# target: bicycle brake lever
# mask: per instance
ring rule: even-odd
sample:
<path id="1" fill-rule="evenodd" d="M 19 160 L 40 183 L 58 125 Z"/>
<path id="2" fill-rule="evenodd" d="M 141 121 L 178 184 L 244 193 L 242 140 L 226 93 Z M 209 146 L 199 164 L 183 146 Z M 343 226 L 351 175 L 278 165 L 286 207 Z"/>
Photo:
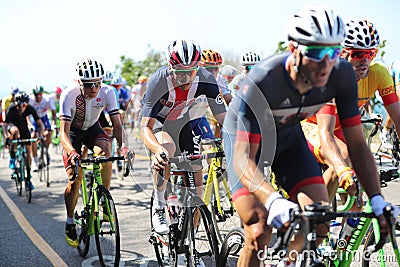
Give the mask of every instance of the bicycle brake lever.
<path id="1" fill-rule="evenodd" d="M 79 159 L 76 157 L 74 160 L 75 164 L 75 168 L 74 169 L 73 174 L 70 179 L 70 181 L 74 181 L 77 177 L 78 175 L 78 171 Z"/>
<path id="2" fill-rule="evenodd" d="M 133 169 L 133 162 L 132 164 L 133 158 L 133 154 L 130 150 L 127 154 L 127 163 L 123 176 L 126 177 L 129 175 L 130 169 L 133 173 L 134 170 Z"/>

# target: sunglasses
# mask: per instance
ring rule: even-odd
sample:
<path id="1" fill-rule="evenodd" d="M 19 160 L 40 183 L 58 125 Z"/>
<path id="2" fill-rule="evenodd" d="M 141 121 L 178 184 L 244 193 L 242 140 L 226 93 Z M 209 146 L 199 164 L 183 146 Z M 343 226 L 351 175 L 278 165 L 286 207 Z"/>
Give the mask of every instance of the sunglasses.
<path id="1" fill-rule="evenodd" d="M 27 107 L 28 105 L 28 103 L 19 103 L 18 106 L 21 107 Z"/>
<path id="2" fill-rule="evenodd" d="M 316 62 L 321 62 L 325 57 L 327 54 L 331 61 L 336 60 L 339 56 L 342 50 L 342 48 L 340 45 L 336 46 L 308 46 L 299 44 L 297 48 L 303 55 Z"/>
<path id="3" fill-rule="evenodd" d="M 84 88 L 88 89 L 89 88 L 93 88 L 100 87 L 101 85 L 101 81 L 96 81 L 98 82 L 84 82 L 82 83 Z"/>
<path id="4" fill-rule="evenodd" d="M 171 70 L 175 75 L 180 76 L 194 76 L 197 72 L 198 68 L 196 67 L 197 68 L 185 69 L 171 69 Z"/>
<path id="5" fill-rule="evenodd" d="M 349 54 L 350 57 L 355 60 L 362 60 L 368 58 L 369 60 L 373 60 L 376 56 L 377 52 L 377 49 L 367 50 L 346 49 L 345 49 L 344 51 Z"/>
<path id="6" fill-rule="evenodd" d="M 246 71 L 251 71 L 249 70 L 253 69 L 254 66 L 252 65 L 246 65 L 248 66 L 244 66 Z"/>

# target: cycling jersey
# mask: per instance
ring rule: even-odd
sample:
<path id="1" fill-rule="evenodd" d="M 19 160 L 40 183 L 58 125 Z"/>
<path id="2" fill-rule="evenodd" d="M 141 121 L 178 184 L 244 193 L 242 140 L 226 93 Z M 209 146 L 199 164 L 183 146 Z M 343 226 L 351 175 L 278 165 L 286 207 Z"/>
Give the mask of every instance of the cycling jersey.
<path id="1" fill-rule="evenodd" d="M 217 115 L 226 111 L 221 95 L 219 93 L 219 89 L 213 76 L 203 68 L 199 66 L 196 77 L 189 90 L 183 90 L 177 87 L 175 87 L 168 67 L 162 67 L 152 75 L 148 82 L 147 91 L 145 96 L 142 116 L 155 118 L 162 123 L 166 120 L 171 120 L 171 121 L 183 118 L 185 115 L 188 116 L 188 112 L 195 104 L 199 104 L 204 101 L 203 94 L 207 99 L 207 101 L 214 115 Z"/>
<path id="2" fill-rule="evenodd" d="M 228 84 L 225 78 L 219 73 L 218 74 L 216 80 L 219 87 L 220 93 L 224 96 L 231 93 L 228 87 Z"/>
<path id="3" fill-rule="evenodd" d="M 393 86 L 393 81 L 385 66 L 376 62 L 372 62 L 369 69 L 368 76 L 358 81 L 358 107 L 360 107 L 372 98 L 377 90 L 381 97 L 385 106 L 386 106 L 399 101 Z M 317 120 L 316 115 L 306 120 L 307 123 L 302 123 L 309 146 L 320 163 L 325 163 L 320 154 L 320 144 L 318 135 L 312 134 L 317 126 L 307 125 L 308 123 L 317 124 Z M 334 104 L 329 104 L 317 113 L 322 114 L 332 115 L 336 117 L 334 136 L 346 143 L 341 127 L 336 108 Z"/>
<path id="4" fill-rule="evenodd" d="M 5 120 L 5 123 L 11 123 L 17 127 L 19 129 L 20 133 L 20 138 L 22 139 L 26 139 L 30 138 L 30 132 L 28 128 L 27 117 L 31 116 L 32 115 L 35 121 L 36 121 L 40 119 L 36 111 L 33 106 L 29 105 L 25 108 L 24 112 L 20 115 L 16 104 L 12 103 L 14 104 L 11 104 L 7 112 Z"/>
<path id="5" fill-rule="evenodd" d="M 71 122 L 71 127 L 80 130 L 86 130 L 98 122 L 101 111 L 106 108 L 111 116 L 119 114 L 117 105 L 117 101 L 114 92 L 109 87 L 102 83 L 97 96 L 91 100 L 85 99 L 81 91 L 81 86 L 75 82 L 68 87 L 61 95 L 60 104 L 61 108 L 60 113 L 60 120 L 69 121 Z"/>
<path id="6" fill-rule="evenodd" d="M 50 96 L 51 100 L 53 103 L 55 107 L 56 113 L 59 113 L 60 107 L 60 101 L 61 100 L 57 99 L 56 93 L 52 93 L 48 96 Z"/>
<path id="7" fill-rule="evenodd" d="M 12 95 L 8 95 L 4 97 L 3 96 L 2 103 L 2 112 L 6 113 L 8 108 L 9 108 L 13 101 L 13 97 Z"/>
<path id="8" fill-rule="evenodd" d="M 56 110 L 56 108 L 53 102 L 53 99 L 47 94 L 42 94 L 42 98 L 40 102 L 38 102 L 35 100 L 35 96 L 33 94 L 29 96 L 29 104 L 33 106 L 38 114 L 39 117 L 41 118 L 47 115 L 48 110 Z"/>
<path id="9" fill-rule="evenodd" d="M 263 153 L 273 153 L 275 145 L 267 143 L 274 140 L 273 134 L 276 133 L 276 153 L 273 159 L 266 159 L 264 155 L 260 155 L 260 160 L 272 162 L 272 169 L 275 173 L 278 181 L 292 197 L 300 187 L 310 184 L 323 183 L 319 166 L 309 150 L 305 139 L 300 127 L 300 121 L 313 115 L 330 100 L 335 98 L 338 108 L 338 114 L 343 127 L 350 127 L 361 124 L 357 104 L 357 87 L 355 75 L 351 64 L 344 60 L 339 59 L 333 68 L 327 83 L 324 87 L 314 88 L 302 95 L 293 86 L 285 67 L 286 60 L 291 53 L 282 53 L 263 60 L 255 66 L 249 74 L 249 79 L 240 91 L 244 98 L 236 97 L 230 107 L 224 123 L 224 148 L 232 150 L 235 140 L 263 145 Z M 233 168 L 233 162 L 227 162 L 229 180 L 235 191 L 242 192 L 246 191 L 241 184 Z M 268 112 L 265 101 L 267 101 L 270 109 Z M 227 161 L 231 160 L 227 154 Z"/>

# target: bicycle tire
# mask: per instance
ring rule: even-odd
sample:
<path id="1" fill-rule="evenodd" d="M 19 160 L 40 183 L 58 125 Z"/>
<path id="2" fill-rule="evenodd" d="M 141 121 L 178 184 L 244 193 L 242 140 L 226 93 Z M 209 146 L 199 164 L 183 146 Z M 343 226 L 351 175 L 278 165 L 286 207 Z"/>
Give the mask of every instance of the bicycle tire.
<path id="1" fill-rule="evenodd" d="M 43 182 L 43 169 L 45 164 L 44 157 L 44 150 L 43 145 L 41 140 L 37 145 L 38 146 L 37 149 L 39 150 L 38 167 L 37 165 L 38 171 L 37 169 L 38 176 L 38 180 L 41 182 Z"/>
<path id="2" fill-rule="evenodd" d="M 17 192 L 20 197 L 22 194 L 22 183 L 21 179 L 22 179 L 19 171 L 16 169 L 12 175 L 14 176 Z"/>
<path id="3" fill-rule="evenodd" d="M 207 207 L 201 199 L 201 198 L 193 195 L 195 206 L 191 207 L 193 216 L 196 211 L 199 215 L 198 225 L 196 229 L 193 228 L 194 224 L 194 220 L 195 216 L 190 217 L 190 215 L 187 215 L 191 218 L 188 231 L 188 236 L 191 238 L 189 244 L 189 253 L 190 258 L 189 262 L 193 264 L 197 257 L 201 257 L 204 262 L 206 266 L 216 266 L 218 262 L 219 258 L 219 254 L 218 241 L 215 229 L 216 227 L 212 221 L 211 214 Z"/>
<path id="4" fill-rule="evenodd" d="M 209 208 L 210 206 L 211 216 L 215 229 L 218 241 L 221 246 L 226 236 L 231 229 L 237 228 L 241 226 L 241 221 L 239 216 L 235 210 L 231 207 L 232 200 L 228 198 L 222 179 L 219 183 L 219 191 L 220 203 L 223 214 L 220 214 L 218 210 L 217 201 L 215 198 L 215 189 L 213 191 L 212 198 L 214 198 L 211 202 Z"/>
<path id="5" fill-rule="evenodd" d="M 114 266 L 119 266 L 120 260 L 120 236 L 118 220 L 115 204 L 111 195 L 107 189 L 103 185 L 98 185 L 97 190 L 96 188 L 98 203 L 98 213 L 95 217 L 95 234 L 96 246 L 98 254 L 99 260 L 102 266 L 110 266 L 110 264 Z M 108 217 L 109 220 L 104 219 Z M 105 209 L 110 209 L 106 211 Z"/>
<path id="6" fill-rule="evenodd" d="M 24 155 L 24 161 L 23 159 L 24 164 L 25 178 L 25 191 L 28 204 L 29 203 L 31 203 L 32 197 L 32 191 L 30 186 L 31 182 L 30 169 L 28 161 L 26 155 Z"/>
<path id="7" fill-rule="evenodd" d="M 373 227 L 371 227 L 367 233 L 364 242 L 364 246 L 362 255 L 363 255 L 362 267 L 377 266 L 382 266 L 380 267 L 387 266 L 392 266 L 390 265 L 386 265 L 385 261 L 380 262 L 376 260 L 380 258 L 378 257 L 374 257 L 376 258 L 372 261 L 370 260 L 372 255 L 378 255 L 379 252 L 376 252 L 371 255 L 370 255 L 367 253 L 366 252 L 368 246 L 375 244 L 375 235 Z M 386 256 L 387 256 L 386 252 L 385 255 Z"/>
<path id="8" fill-rule="evenodd" d="M 45 165 L 46 168 L 44 169 L 44 173 L 46 185 L 48 187 L 50 187 L 50 180 L 49 173 L 50 157 L 49 152 L 47 147 L 46 146 L 45 152 L 46 156 Z"/>
<path id="9" fill-rule="evenodd" d="M 90 243 L 90 236 L 88 235 L 89 221 L 90 212 L 89 207 L 85 207 L 84 204 L 83 198 L 82 189 L 80 189 L 80 197 L 78 198 L 75 210 L 74 217 L 76 225 L 76 229 L 79 241 L 77 249 L 80 256 L 85 258 L 89 251 Z M 92 188 L 88 188 L 89 191 Z"/>
<path id="10" fill-rule="evenodd" d="M 124 175 L 123 177 L 124 171 L 126 168 L 126 162 L 124 161 L 116 160 L 115 162 L 115 166 L 114 166 L 116 174 L 116 177 L 120 180 L 124 180 Z M 120 162 L 120 167 L 118 166 L 118 162 Z"/>
<path id="11" fill-rule="evenodd" d="M 226 236 L 225 240 L 222 244 L 220 252 L 220 257 L 219 266 L 227 266 L 227 264 L 232 265 L 231 261 L 238 261 L 232 257 L 237 257 L 239 254 L 241 249 L 244 245 L 244 241 L 245 237 L 243 228 L 235 228 L 230 231 Z M 235 264 L 231 266 L 235 266 L 237 264 Z"/>

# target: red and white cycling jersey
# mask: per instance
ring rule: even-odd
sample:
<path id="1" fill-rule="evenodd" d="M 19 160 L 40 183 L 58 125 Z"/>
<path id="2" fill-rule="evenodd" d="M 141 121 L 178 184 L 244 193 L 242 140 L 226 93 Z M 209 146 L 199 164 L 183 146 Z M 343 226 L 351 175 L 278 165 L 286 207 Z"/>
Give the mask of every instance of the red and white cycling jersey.
<path id="1" fill-rule="evenodd" d="M 36 102 L 35 97 L 32 93 L 29 98 L 29 104 L 33 106 L 35 109 L 39 117 L 41 118 L 47 115 L 48 110 L 54 110 L 56 109 L 52 98 L 47 94 L 42 94 L 42 98 L 40 102 Z"/>
<path id="2" fill-rule="evenodd" d="M 103 109 L 107 109 L 110 116 L 119 114 L 116 97 L 112 89 L 104 84 L 102 84 L 97 96 L 89 100 L 84 98 L 79 84 L 75 82 L 62 92 L 60 100 L 60 120 L 71 121 L 71 128 L 82 130 L 86 130 L 98 122 L 100 114 Z"/>

